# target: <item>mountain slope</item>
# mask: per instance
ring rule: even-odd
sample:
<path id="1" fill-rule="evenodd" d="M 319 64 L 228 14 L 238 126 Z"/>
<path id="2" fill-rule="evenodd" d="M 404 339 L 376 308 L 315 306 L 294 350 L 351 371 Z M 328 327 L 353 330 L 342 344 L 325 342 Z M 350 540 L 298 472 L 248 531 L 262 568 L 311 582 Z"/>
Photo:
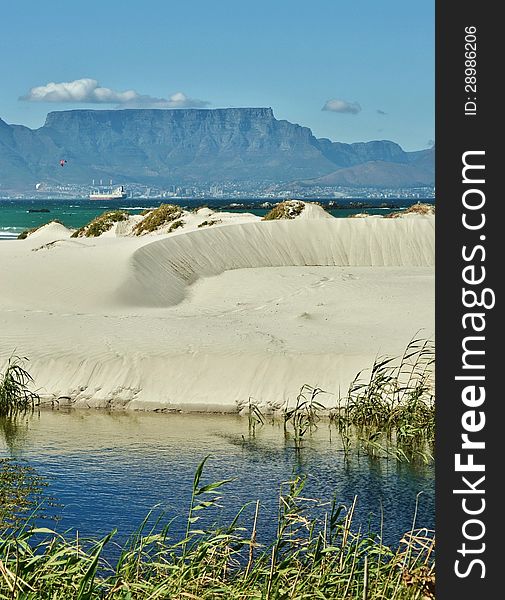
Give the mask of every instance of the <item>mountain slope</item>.
<path id="1" fill-rule="evenodd" d="M 380 161 L 369 161 L 350 167 L 342 168 L 324 176 L 302 182 L 305 186 L 334 186 L 392 188 L 397 187 L 417 187 L 434 185 L 434 172 L 423 164 L 416 161 L 410 164 Z M 428 163 L 428 157 L 423 159 Z"/>
<path id="2" fill-rule="evenodd" d="M 32 186 L 37 181 L 88 184 L 94 179 L 100 179 L 160 185 L 174 184 L 179 185 L 227 182 L 276 183 L 297 180 L 316 179 L 332 174 L 336 169 L 352 167 L 372 161 L 415 166 L 417 161 L 425 160 L 423 153 L 406 153 L 395 143 L 388 141 L 347 144 L 316 138 L 309 128 L 274 118 L 271 108 L 231 108 L 227 109 L 183 109 L 75 110 L 50 112 L 43 127 L 34 130 L 18 125 L 8 125 L 0 120 L 0 185 Z M 67 160 L 65 167 L 60 169 L 59 161 L 63 158 Z M 406 169 L 405 182 L 411 171 Z"/>

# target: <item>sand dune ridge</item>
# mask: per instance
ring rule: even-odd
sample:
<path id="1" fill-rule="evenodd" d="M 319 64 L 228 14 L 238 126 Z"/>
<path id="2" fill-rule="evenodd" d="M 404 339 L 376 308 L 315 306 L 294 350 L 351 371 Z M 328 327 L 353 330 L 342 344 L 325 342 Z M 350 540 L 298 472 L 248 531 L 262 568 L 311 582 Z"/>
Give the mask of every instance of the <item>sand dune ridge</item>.
<path id="1" fill-rule="evenodd" d="M 243 223 L 189 232 L 182 235 L 167 237 L 147 244 L 136 250 L 131 257 L 129 274 L 118 290 L 118 301 L 124 304 L 138 306 L 170 306 L 184 300 L 188 286 L 200 278 L 214 276 L 229 270 L 250 268 L 294 266 L 330 266 L 425 267 L 434 265 L 434 219 L 422 219 L 397 221 L 373 219 L 354 220 L 342 219 L 323 219 Z"/>

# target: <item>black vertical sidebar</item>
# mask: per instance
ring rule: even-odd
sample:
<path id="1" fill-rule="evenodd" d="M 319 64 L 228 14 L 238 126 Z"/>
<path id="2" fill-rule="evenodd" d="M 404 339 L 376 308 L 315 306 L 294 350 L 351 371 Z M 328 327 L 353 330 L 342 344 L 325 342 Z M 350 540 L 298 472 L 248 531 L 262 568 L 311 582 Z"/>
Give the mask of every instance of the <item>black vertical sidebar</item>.
<path id="1" fill-rule="evenodd" d="M 498 139 L 504 135 L 502 89 L 505 30 L 495 3 L 463 0 L 452 2 L 439 0 L 436 4 L 436 400 L 437 422 L 436 463 L 437 546 L 436 551 L 436 600 L 472 600 L 502 597 L 501 582 L 505 569 L 500 541 L 504 536 L 503 518 L 498 512 L 505 504 L 499 492 L 505 473 L 504 459 L 505 427 L 503 406 L 505 399 L 504 303 L 498 288 L 505 271 L 505 194 L 498 182 L 505 173 L 505 151 L 498 151 Z"/>

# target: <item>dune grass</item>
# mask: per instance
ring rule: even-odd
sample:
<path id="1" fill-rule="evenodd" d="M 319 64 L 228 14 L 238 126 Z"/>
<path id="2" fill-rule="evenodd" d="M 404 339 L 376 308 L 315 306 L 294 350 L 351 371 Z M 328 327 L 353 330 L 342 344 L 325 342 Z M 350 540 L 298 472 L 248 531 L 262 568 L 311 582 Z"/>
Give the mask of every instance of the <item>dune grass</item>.
<path id="1" fill-rule="evenodd" d="M 393 212 L 386 214 L 383 218 L 396 218 L 411 214 L 424 215 L 435 215 L 435 205 L 431 204 L 423 203 L 419 202 L 412 205 L 406 209 L 401 211 Z"/>
<path id="2" fill-rule="evenodd" d="M 133 229 L 134 234 L 141 235 L 155 231 L 164 226 L 169 225 L 182 217 L 182 210 L 180 206 L 168 204 L 161 204 L 160 206 L 152 210 L 147 211 L 142 220 Z"/>
<path id="3" fill-rule="evenodd" d="M 89 223 L 73 232 L 71 236 L 72 238 L 81 237 L 97 237 L 110 230 L 115 223 L 129 219 L 129 213 L 119 210 L 113 210 L 111 211 L 107 211 L 98 216 Z"/>
<path id="4" fill-rule="evenodd" d="M 119 551 L 119 557 L 112 565 L 103 558 L 105 546 L 112 543 L 114 531 L 100 540 L 82 540 L 76 533 L 71 539 L 47 528 L 31 527 L 29 522 L 15 530 L 0 531 L 0 598 L 30 600 L 109 599 L 126 600 L 171 599 L 273 600 L 354 599 L 380 600 L 434 599 L 434 536 L 432 531 L 416 528 L 415 517 L 411 530 L 405 533 L 397 548 L 393 549 L 384 544 L 380 532 L 365 531 L 352 525 L 357 499 L 347 508 L 334 501 L 325 504 L 322 517 L 313 517 L 316 500 L 303 497 L 304 480 L 299 477 L 283 484 L 280 489 L 275 538 L 267 544 L 259 535 L 261 519 L 271 519 L 270 515 L 262 515 L 260 501 L 242 508 L 231 522 L 225 525 L 207 525 L 206 510 L 219 510 L 222 488 L 231 481 L 203 482 L 203 474 L 206 458 L 198 467 L 194 477 L 191 499 L 187 509 L 185 535 L 178 539 L 171 538 L 171 522 L 148 515 L 139 528 Z"/>
<path id="5" fill-rule="evenodd" d="M 167 232 L 170 233 L 183 226 L 184 226 L 184 220 L 183 222 L 182 218 L 171 223 L 170 227 L 168 228 Z"/>
<path id="6" fill-rule="evenodd" d="M 299 200 L 286 200 L 277 204 L 264 216 L 262 220 L 269 220 L 292 219 L 301 214 L 305 207 L 304 202 Z"/>
<path id="7" fill-rule="evenodd" d="M 210 226 L 220 223 L 222 221 L 219 219 L 209 219 L 211 220 L 206 220 L 199 224 L 198 227 L 199 228 Z"/>

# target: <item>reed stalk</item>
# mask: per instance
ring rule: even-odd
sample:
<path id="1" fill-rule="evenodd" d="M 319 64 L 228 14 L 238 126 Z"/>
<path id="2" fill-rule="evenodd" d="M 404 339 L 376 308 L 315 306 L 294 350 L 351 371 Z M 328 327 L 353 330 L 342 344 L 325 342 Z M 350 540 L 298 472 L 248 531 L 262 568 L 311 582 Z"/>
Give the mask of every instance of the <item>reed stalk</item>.
<path id="1" fill-rule="evenodd" d="M 396 550 L 384 545 L 381 536 L 369 532 L 365 534 L 353 523 L 357 497 L 348 509 L 333 501 L 323 518 L 312 517 L 317 500 L 303 497 L 304 479 L 298 478 L 281 485 L 276 537 L 270 544 L 259 541 L 260 503 L 255 506 L 252 528 L 243 527 L 244 509 L 226 526 L 213 525 L 196 530 L 195 525 L 206 511 L 217 508 L 218 491 L 231 480 L 202 483 L 206 458 L 195 472 L 185 534 L 182 540 L 170 540 L 170 522 L 163 526 L 159 517 L 149 526 L 150 514 L 124 547 L 119 559 L 111 566 L 104 558 L 104 548 L 111 543 L 115 531 L 99 540 L 87 540 L 76 536 L 72 541 L 50 529 L 26 525 L 0 532 L 0 600 L 130 600 L 181 599 L 224 600 L 310 600 L 314 598 L 428 600 L 434 599 L 435 570 L 433 557 L 435 541 L 433 531 L 416 529 L 415 518 L 411 530 L 405 534 Z"/>

